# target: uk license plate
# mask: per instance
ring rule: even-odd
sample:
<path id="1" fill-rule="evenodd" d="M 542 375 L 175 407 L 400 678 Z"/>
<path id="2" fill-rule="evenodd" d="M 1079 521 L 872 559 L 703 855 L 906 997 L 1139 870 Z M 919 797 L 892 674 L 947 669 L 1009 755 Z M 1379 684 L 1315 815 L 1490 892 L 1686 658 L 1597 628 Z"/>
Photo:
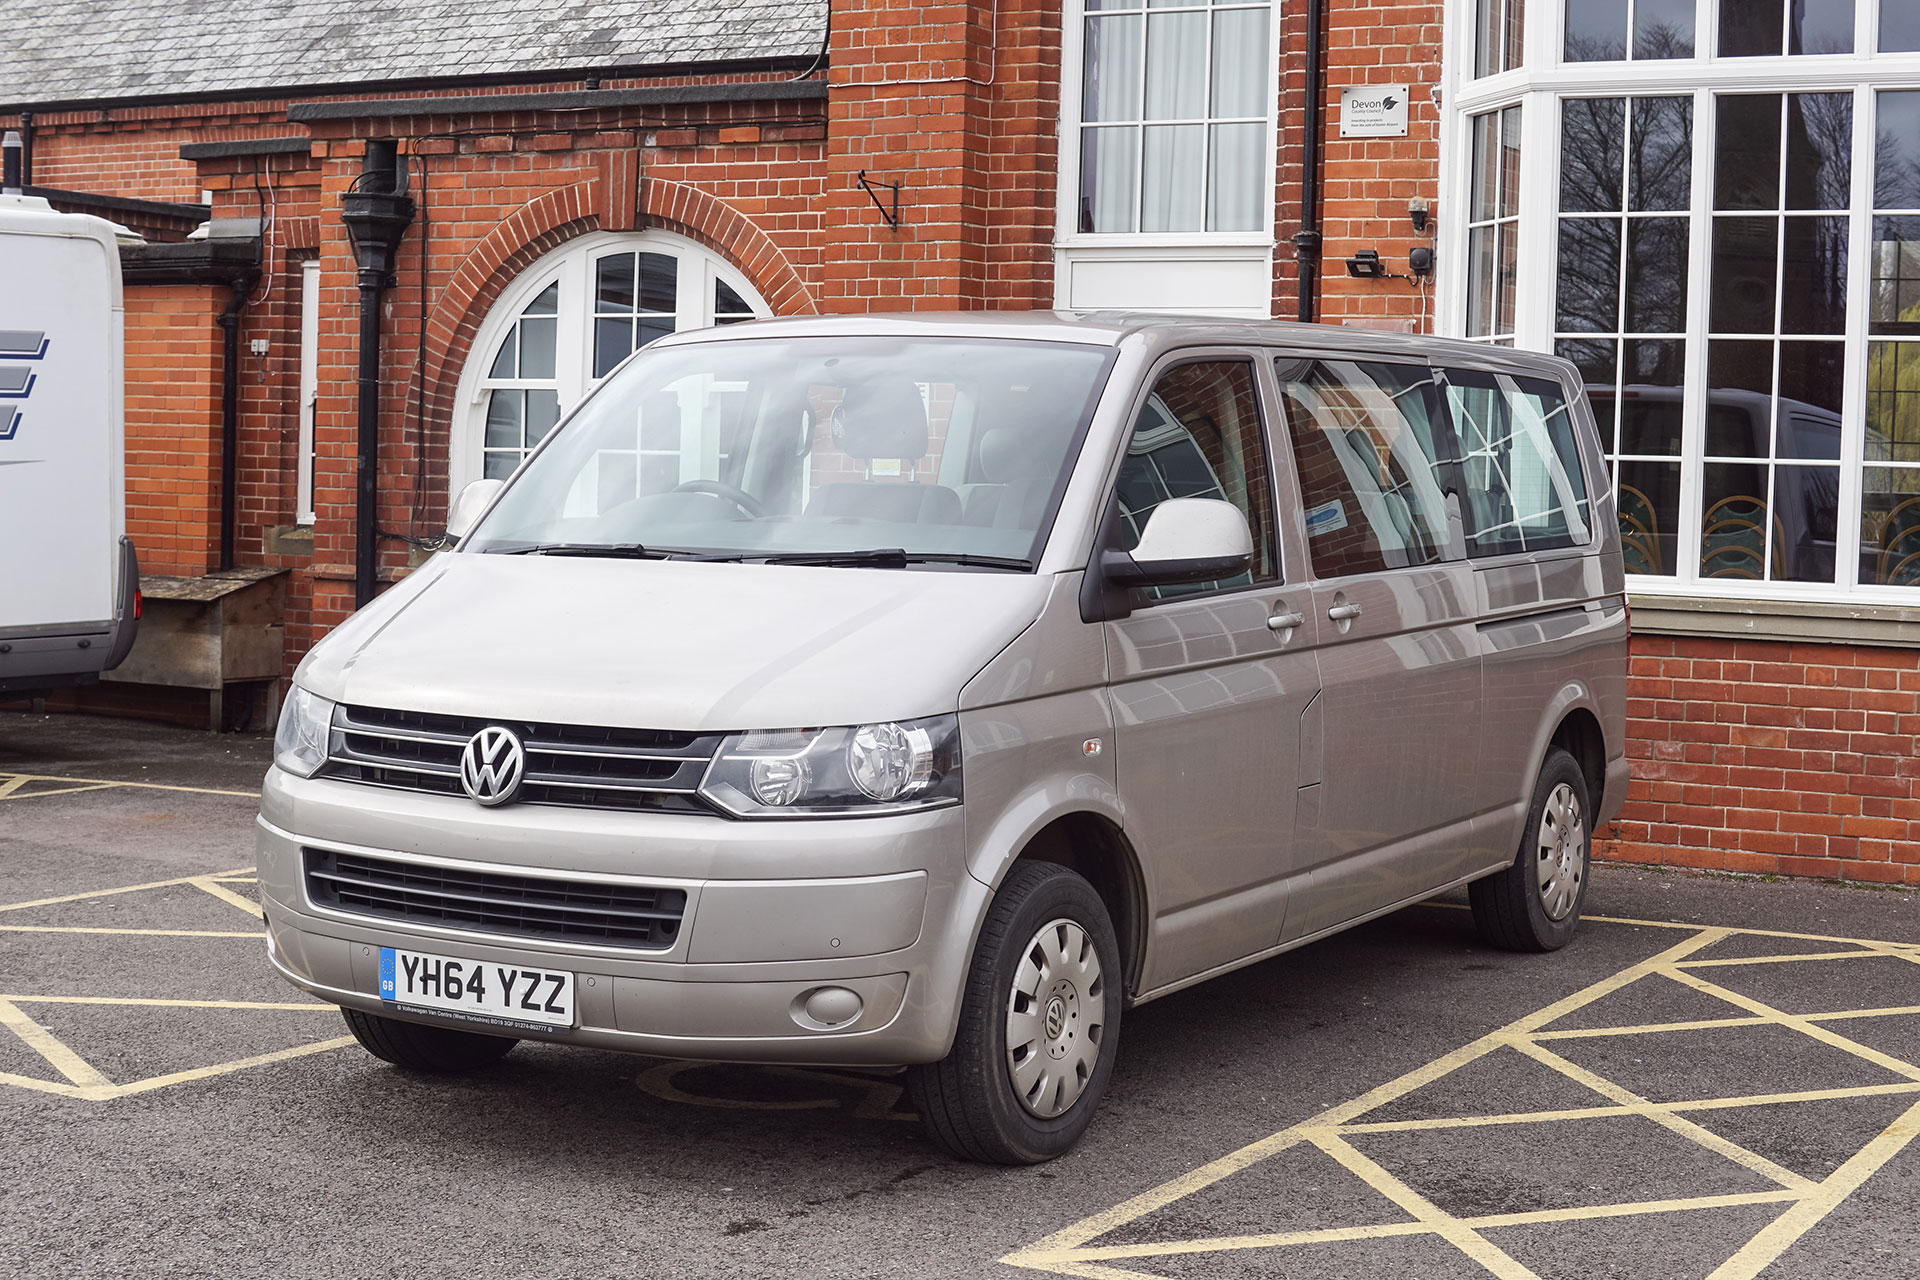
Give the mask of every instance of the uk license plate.
<path id="1" fill-rule="evenodd" d="M 408 1009 L 421 1009 L 497 1026 L 571 1027 L 575 1024 L 574 974 L 382 947 L 380 953 L 379 997 L 384 1001 Z"/>

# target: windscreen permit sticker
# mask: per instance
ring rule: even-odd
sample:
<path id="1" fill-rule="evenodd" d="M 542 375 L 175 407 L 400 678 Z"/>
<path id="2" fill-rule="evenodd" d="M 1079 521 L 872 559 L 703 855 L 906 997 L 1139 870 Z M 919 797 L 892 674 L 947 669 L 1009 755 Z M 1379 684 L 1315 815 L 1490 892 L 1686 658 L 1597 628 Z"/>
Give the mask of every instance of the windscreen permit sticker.
<path id="1" fill-rule="evenodd" d="M 1335 499 L 1309 509 L 1306 513 L 1306 527 L 1309 538 L 1330 532 L 1346 528 L 1348 524 L 1342 501 Z"/>

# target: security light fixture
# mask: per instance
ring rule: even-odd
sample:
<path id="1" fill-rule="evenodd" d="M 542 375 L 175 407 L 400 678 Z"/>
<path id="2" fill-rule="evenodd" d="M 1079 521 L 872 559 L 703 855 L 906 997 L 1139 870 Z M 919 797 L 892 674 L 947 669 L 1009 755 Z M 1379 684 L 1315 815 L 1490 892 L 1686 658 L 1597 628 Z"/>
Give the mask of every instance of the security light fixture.
<path id="1" fill-rule="evenodd" d="M 1408 213 L 1413 227 L 1416 232 L 1424 233 L 1428 226 L 1430 207 L 1425 199 L 1416 197 L 1409 202 Z"/>
<path id="2" fill-rule="evenodd" d="M 1345 264 L 1350 277 L 1377 279 L 1388 276 L 1387 269 L 1380 259 L 1378 251 L 1373 249 L 1364 249 L 1347 258 Z"/>

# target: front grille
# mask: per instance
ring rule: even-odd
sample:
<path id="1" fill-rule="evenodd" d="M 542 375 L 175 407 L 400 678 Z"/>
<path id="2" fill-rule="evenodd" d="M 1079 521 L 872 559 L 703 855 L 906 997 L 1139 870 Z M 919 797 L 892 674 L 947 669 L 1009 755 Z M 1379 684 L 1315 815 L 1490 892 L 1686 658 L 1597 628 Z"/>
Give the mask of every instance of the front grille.
<path id="1" fill-rule="evenodd" d="M 687 901 L 685 890 L 623 883 L 549 878 L 446 868 L 339 852 L 305 849 L 305 872 L 309 898 L 316 904 L 352 914 L 524 938 L 552 939 L 649 950 L 667 950 L 677 937 Z"/>
<path id="2" fill-rule="evenodd" d="M 470 737 L 493 723 L 510 728 L 521 738 L 526 752 L 526 769 L 516 802 L 607 809 L 712 812 L 697 796 L 698 785 L 723 735 L 508 721 L 344 705 L 335 710 L 328 759 L 318 776 L 420 792 L 461 796 L 460 757 Z"/>

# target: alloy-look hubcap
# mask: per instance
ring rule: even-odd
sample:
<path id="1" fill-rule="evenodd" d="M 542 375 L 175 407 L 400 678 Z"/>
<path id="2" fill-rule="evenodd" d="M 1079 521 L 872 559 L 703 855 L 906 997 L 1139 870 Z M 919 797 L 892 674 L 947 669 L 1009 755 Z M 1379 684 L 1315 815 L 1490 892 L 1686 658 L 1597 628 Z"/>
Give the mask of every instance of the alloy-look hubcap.
<path id="1" fill-rule="evenodd" d="M 1062 918 L 1047 923 L 1033 936 L 1020 958 L 1009 995 L 1006 1020 L 1007 1064 L 1011 1083 L 1026 1110 L 1041 1118 L 1053 1118 L 1068 1110 L 1083 1093 L 1098 1062 L 1104 1030 L 1104 984 L 1101 964 L 1091 936 L 1076 922 Z"/>
<path id="2" fill-rule="evenodd" d="M 1558 922 L 1568 915 L 1578 898 L 1585 869 L 1585 831 L 1579 800 L 1568 783 L 1559 783 L 1550 792 L 1543 810 L 1537 838 L 1537 877 L 1542 906 L 1549 919 Z"/>

